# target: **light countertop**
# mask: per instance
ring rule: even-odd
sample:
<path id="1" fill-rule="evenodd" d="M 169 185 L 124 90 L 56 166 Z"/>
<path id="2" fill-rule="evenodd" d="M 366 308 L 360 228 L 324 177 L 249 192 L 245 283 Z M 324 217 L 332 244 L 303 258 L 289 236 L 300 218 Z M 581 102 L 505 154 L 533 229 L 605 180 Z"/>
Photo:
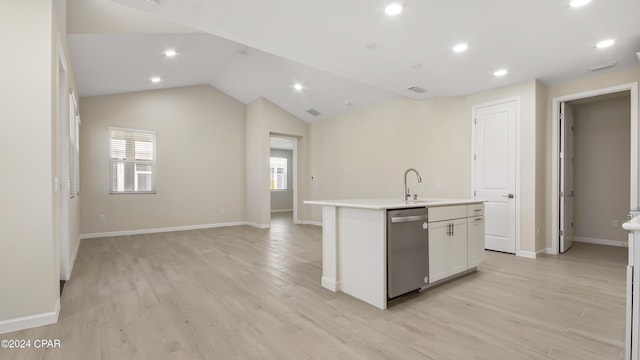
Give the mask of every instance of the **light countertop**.
<path id="1" fill-rule="evenodd" d="M 420 198 L 417 200 L 412 200 L 404 201 L 400 199 L 392 198 L 374 198 L 370 199 L 351 199 L 329 200 L 310 200 L 304 201 L 304 204 L 355 208 L 377 210 L 405 208 L 426 207 L 446 206 L 455 205 L 462 205 L 480 203 L 484 202 L 486 200 L 472 199 L 458 199 L 460 198 L 448 199 Z"/>

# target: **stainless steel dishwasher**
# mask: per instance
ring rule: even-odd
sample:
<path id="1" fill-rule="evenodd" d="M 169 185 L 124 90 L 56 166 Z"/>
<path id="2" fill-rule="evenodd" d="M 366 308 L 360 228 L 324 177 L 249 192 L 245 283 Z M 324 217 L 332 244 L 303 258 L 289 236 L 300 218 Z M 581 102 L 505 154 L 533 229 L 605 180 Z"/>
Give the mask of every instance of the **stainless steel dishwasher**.
<path id="1" fill-rule="evenodd" d="M 387 297 L 390 299 L 421 288 L 429 282 L 428 230 L 428 215 L 426 208 L 409 208 L 407 209 L 396 209 L 387 211 Z"/>

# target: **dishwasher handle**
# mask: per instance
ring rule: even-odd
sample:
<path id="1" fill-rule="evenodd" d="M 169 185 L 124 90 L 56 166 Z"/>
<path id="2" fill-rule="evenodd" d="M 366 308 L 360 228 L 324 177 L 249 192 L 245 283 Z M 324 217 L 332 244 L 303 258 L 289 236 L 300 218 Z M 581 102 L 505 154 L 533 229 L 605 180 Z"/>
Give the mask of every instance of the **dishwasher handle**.
<path id="1" fill-rule="evenodd" d="M 427 221 L 428 217 L 425 215 L 417 215 L 413 216 L 405 216 L 391 217 L 391 223 L 397 223 L 412 222 L 423 221 Z"/>

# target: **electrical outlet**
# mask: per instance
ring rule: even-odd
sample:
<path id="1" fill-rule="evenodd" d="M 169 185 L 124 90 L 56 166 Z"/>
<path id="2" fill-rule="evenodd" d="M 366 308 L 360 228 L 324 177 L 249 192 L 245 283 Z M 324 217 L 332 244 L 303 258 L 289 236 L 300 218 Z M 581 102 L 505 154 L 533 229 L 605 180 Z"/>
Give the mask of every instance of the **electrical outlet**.
<path id="1" fill-rule="evenodd" d="M 619 227 L 619 220 L 615 219 L 611 221 L 612 228 L 613 227 Z"/>
<path id="2" fill-rule="evenodd" d="M 98 216 L 100 222 L 105 222 L 105 216 L 104 214 L 100 214 L 99 217 Z"/>

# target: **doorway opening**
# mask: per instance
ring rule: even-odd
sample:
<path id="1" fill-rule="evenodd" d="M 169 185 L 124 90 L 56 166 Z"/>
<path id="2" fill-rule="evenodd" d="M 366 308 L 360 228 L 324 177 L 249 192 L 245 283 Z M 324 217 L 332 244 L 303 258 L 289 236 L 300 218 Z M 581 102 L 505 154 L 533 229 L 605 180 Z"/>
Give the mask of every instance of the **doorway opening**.
<path id="1" fill-rule="evenodd" d="M 638 102 L 637 83 L 632 83 L 554 98 L 552 102 L 552 246 L 550 254 L 564 253 L 570 249 L 574 241 L 622 246 L 627 233 L 620 228 L 630 212 L 638 207 L 637 191 L 638 187 Z"/>
<path id="2" fill-rule="evenodd" d="M 269 179 L 271 224 L 282 223 L 297 223 L 297 138 L 289 136 L 276 134 L 271 134 L 270 140 Z"/>

